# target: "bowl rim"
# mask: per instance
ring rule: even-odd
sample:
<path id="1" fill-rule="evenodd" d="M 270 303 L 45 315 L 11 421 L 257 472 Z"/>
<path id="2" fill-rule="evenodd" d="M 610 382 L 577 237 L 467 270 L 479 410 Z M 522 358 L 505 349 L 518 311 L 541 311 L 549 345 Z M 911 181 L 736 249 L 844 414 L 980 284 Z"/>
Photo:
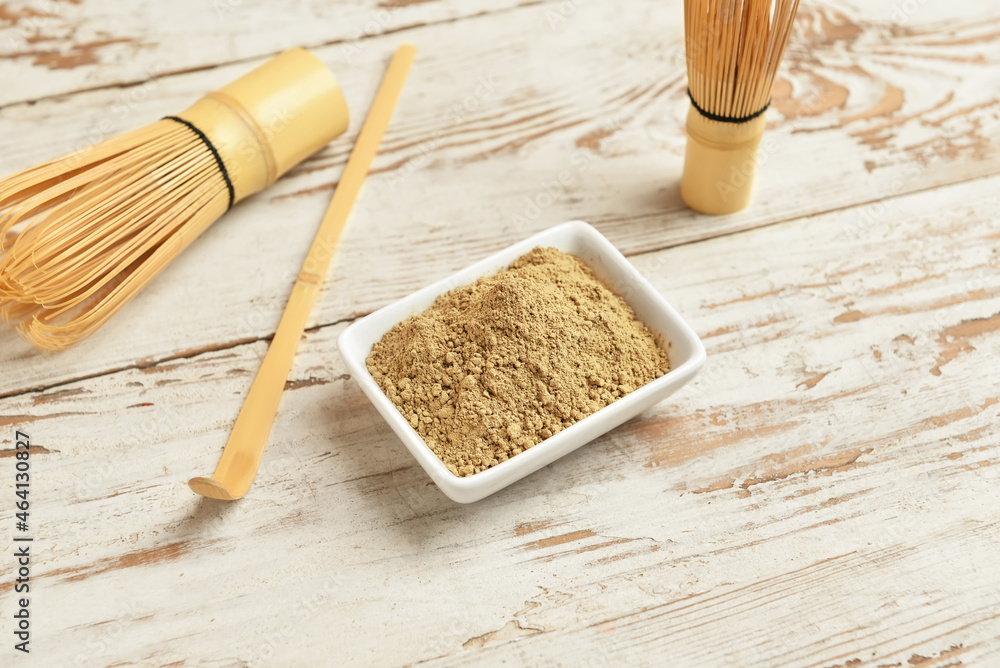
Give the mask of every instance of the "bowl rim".
<path id="1" fill-rule="evenodd" d="M 661 390 L 664 386 L 687 383 L 704 364 L 706 357 L 704 345 L 693 329 L 667 301 L 609 240 L 590 224 L 579 219 L 553 226 L 532 235 L 380 308 L 350 324 L 338 337 L 338 347 L 342 358 L 361 389 L 418 462 L 448 496 L 447 487 L 460 495 L 474 492 L 484 487 L 491 487 L 509 472 L 519 468 L 529 468 L 548 451 L 592 426 L 603 417 L 628 410 L 630 406 Z M 484 471 L 463 478 L 452 473 L 421 436 L 406 420 L 368 371 L 366 362 L 371 346 L 361 355 L 351 354 L 366 323 L 382 322 L 392 311 L 401 310 L 410 312 L 399 320 L 393 318 L 386 331 L 413 314 L 425 310 L 411 306 L 430 296 L 436 297 L 458 287 L 471 284 L 480 278 L 495 273 L 518 257 L 536 247 L 545 245 L 546 239 L 563 239 L 567 235 L 581 235 L 618 269 L 627 271 L 629 279 L 655 303 L 656 309 L 664 313 L 682 335 L 668 338 L 667 345 L 685 343 L 692 352 L 683 362 L 666 373 L 526 450 Z M 516 479 L 498 485 L 500 489 Z"/>

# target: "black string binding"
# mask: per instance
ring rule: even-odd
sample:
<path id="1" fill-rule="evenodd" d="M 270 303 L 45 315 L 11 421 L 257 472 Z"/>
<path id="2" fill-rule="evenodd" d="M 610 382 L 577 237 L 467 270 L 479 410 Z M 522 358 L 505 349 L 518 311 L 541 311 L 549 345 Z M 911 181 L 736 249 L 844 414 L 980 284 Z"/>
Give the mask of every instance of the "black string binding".
<path id="1" fill-rule="evenodd" d="M 196 134 L 211 152 L 224 179 L 228 191 L 229 199 L 227 210 L 233 207 L 235 196 L 234 188 L 225 165 L 219 153 L 207 136 L 198 128 L 188 121 L 182 118 L 174 116 L 168 116 L 163 119 L 177 122 L 187 127 Z"/>
<path id="2" fill-rule="evenodd" d="M 770 100 L 759 110 L 749 115 L 741 117 L 722 116 L 709 112 L 701 107 L 695 100 L 688 88 L 687 93 L 694 108 L 703 116 L 711 120 L 727 123 L 732 123 L 737 124 L 746 122 L 754 119 L 765 113 L 770 105 Z"/>

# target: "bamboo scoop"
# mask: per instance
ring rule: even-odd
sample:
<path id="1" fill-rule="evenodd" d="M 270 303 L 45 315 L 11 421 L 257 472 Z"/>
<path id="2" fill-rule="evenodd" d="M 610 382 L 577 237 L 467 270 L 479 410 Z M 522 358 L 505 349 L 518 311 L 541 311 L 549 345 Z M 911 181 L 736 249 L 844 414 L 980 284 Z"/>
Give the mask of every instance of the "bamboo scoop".
<path id="1" fill-rule="evenodd" d="M 346 167 L 296 282 L 274 338 L 242 409 L 212 478 L 197 477 L 188 481 L 191 489 L 202 496 L 223 500 L 237 500 L 248 492 L 257 474 L 295 353 L 321 285 L 328 271 L 342 231 L 389 123 L 416 54 L 416 46 L 403 43 L 395 53 L 347 163 Z"/>

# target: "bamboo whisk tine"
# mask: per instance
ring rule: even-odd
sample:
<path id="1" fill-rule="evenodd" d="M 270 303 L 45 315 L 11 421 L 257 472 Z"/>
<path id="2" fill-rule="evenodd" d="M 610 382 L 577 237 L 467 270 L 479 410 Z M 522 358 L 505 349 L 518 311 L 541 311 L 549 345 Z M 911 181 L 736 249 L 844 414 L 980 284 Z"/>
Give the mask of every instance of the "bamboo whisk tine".
<path id="1" fill-rule="evenodd" d="M 688 145 L 681 191 L 686 204 L 699 211 L 716 214 L 732 213 L 745 207 L 749 202 L 754 177 L 757 149 L 764 127 L 763 115 L 770 103 L 772 86 L 784 52 L 800 0 L 685 0 L 685 38 L 689 93 L 692 105 L 688 115 Z"/>
<path id="2" fill-rule="evenodd" d="M 201 99 L 182 113 L 0 180 L 0 317 L 25 339 L 40 347 L 59 351 L 96 332 L 233 204 L 265 187 L 347 128 L 347 107 L 333 74 L 312 53 L 292 48 L 239 79 Z"/>
<path id="3" fill-rule="evenodd" d="M 703 109 L 719 116 L 744 117 L 766 106 L 770 99 L 772 86 L 797 10 L 799 0 L 685 0 L 685 37 L 689 86 L 692 96 Z"/>
<path id="4" fill-rule="evenodd" d="M 164 120 L 113 141 L 113 146 L 101 144 L 17 174 L 0 183 L 0 239 L 16 228 L 19 232 L 15 240 L 0 247 L 0 317 L 26 339 L 43 348 L 58 350 L 77 342 L 104 324 L 228 207 L 228 192 L 214 160 L 195 134 L 180 124 Z"/>

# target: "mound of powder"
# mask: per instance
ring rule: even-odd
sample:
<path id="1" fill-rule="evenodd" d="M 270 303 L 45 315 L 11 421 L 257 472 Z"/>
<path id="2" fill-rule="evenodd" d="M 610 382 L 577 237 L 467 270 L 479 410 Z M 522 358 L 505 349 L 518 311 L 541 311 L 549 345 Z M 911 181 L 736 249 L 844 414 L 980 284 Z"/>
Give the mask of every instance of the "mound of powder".
<path id="1" fill-rule="evenodd" d="M 604 285 L 580 259 L 552 248 L 536 248 L 499 273 L 440 296 L 430 308 L 396 325 L 374 347 L 366 362 L 369 370 L 387 396 L 442 461 L 456 476 L 470 476 L 509 459 L 669 371 L 668 355 L 648 328 L 638 321 L 629 305 Z"/>

